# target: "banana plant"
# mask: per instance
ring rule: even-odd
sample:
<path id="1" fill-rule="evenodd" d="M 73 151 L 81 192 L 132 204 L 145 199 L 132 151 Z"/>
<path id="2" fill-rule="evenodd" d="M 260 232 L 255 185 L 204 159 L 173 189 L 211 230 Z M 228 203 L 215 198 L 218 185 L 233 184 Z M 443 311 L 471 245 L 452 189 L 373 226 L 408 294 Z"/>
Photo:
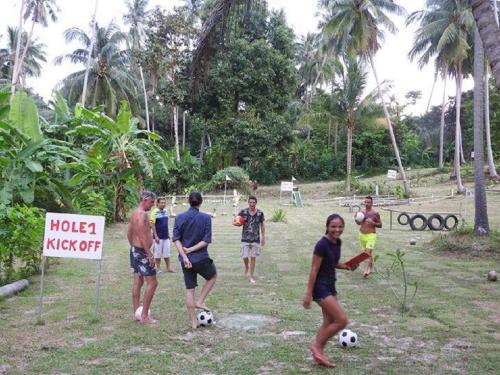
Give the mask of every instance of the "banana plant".
<path id="1" fill-rule="evenodd" d="M 84 147 L 83 161 L 79 163 L 67 163 L 64 167 L 72 169 L 74 173 L 69 181 L 69 186 L 80 189 L 113 187 L 114 203 L 113 215 L 115 221 L 124 221 L 126 212 L 124 203 L 125 191 L 128 184 L 136 184 L 141 189 L 143 176 L 152 177 L 153 159 L 164 151 L 154 142 L 160 140 L 159 136 L 152 132 L 138 129 L 138 120 L 133 117 L 126 101 L 122 101 L 116 119 L 111 118 L 105 114 L 95 110 L 89 110 L 78 104 L 75 108 L 75 118 L 81 122 L 65 135 L 78 139 L 89 146 Z M 168 171 L 167 165 L 163 164 L 164 173 Z"/>
<path id="2" fill-rule="evenodd" d="M 65 163 L 69 160 L 78 160 L 78 154 L 73 151 L 69 143 L 44 137 L 40 127 L 37 108 L 33 100 L 22 91 L 18 91 L 9 106 L 5 92 L 0 93 L 0 165 L 1 169 L 0 192 L 0 209 L 18 203 L 32 204 L 36 198 L 45 199 L 49 197 L 54 200 L 61 202 L 70 196 L 62 180 L 58 166 Z"/>

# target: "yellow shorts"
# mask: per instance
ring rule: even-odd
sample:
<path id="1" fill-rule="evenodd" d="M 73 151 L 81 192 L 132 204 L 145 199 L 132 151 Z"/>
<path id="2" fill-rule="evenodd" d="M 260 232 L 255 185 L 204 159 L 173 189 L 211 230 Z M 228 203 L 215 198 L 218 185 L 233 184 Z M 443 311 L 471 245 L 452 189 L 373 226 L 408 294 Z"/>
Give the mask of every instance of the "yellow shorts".
<path id="1" fill-rule="evenodd" d="M 373 252 L 376 243 L 377 237 L 376 233 L 369 233 L 365 234 L 360 232 L 359 235 L 359 239 L 361 247 L 361 249 L 371 249 Z"/>

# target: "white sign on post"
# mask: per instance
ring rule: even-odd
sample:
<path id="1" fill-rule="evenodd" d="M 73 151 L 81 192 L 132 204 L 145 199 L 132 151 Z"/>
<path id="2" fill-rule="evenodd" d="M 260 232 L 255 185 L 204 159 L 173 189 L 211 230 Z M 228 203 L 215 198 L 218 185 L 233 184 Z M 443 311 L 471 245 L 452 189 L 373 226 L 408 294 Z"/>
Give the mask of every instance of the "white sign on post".
<path id="1" fill-rule="evenodd" d="M 387 178 L 392 179 L 396 179 L 397 177 L 397 171 L 395 170 L 388 170 L 387 173 Z"/>
<path id="2" fill-rule="evenodd" d="M 293 182 L 291 181 L 282 181 L 281 184 L 281 191 L 284 192 L 292 192 L 293 190 Z"/>
<path id="3" fill-rule="evenodd" d="M 102 259 L 103 240 L 105 221 L 104 216 L 78 215 L 72 214 L 50 213 L 46 213 L 45 230 L 43 249 L 43 256 L 72 258 L 89 259 L 94 259 L 98 260 Z"/>

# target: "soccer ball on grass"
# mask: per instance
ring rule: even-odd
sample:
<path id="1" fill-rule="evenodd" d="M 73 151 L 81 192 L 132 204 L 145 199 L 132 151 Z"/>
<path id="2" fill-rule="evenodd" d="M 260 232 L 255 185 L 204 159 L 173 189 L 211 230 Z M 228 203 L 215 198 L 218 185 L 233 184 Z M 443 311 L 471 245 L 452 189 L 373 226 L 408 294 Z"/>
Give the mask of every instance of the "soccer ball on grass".
<path id="1" fill-rule="evenodd" d="M 358 341 L 357 334 L 352 331 L 348 329 L 343 329 L 339 334 L 339 342 L 342 347 L 355 347 L 358 345 Z"/>
<path id="2" fill-rule="evenodd" d="M 142 305 L 138 307 L 135 312 L 135 317 L 137 320 L 141 320 L 142 310 L 143 312 L 143 307 Z M 149 316 L 151 315 L 151 311 L 149 308 L 148 315 Z"/>
<path id="3" fill-rule="evenodd" d="M 213 312 L 201 310 L 197 315 L 198 323 L 202 326 L 208 326 L 214 323 L 213 314 L 211 313 Z"/>

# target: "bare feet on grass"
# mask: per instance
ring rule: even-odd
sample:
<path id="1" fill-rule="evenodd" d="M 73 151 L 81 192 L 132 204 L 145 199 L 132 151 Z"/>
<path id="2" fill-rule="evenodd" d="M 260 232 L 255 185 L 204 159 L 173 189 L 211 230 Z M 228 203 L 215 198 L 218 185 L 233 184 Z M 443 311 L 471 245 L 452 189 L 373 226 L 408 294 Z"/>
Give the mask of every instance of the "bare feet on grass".
<path id="1" fill-rule="evenodd" d="M 328 360 L 328 358 L 324 355 L 323 351 L 320 347 L 315 344 L 312 344 L 309 348 L 312 354 L 314 362 L 319 365 L 330 368 L 334 368 L 336 365 Z"/>

